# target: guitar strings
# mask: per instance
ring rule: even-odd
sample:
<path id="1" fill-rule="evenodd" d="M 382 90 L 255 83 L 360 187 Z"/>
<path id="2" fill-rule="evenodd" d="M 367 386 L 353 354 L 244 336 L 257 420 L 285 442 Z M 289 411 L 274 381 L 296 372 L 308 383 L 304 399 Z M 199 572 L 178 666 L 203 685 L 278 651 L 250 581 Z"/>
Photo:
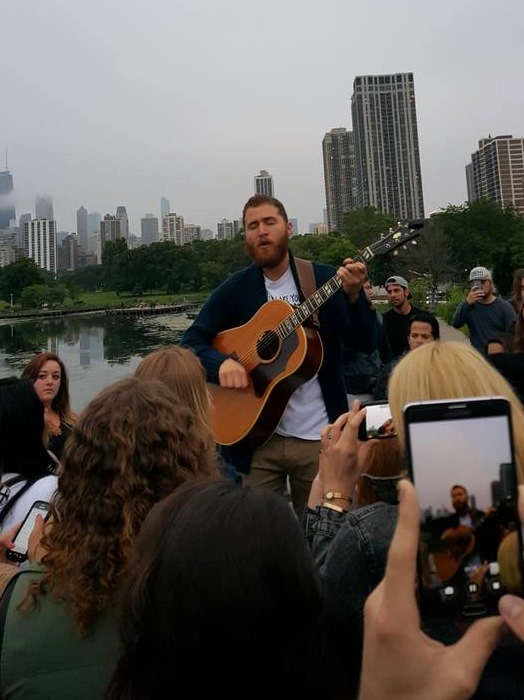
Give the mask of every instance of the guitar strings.
<path id="1" fill-rule="evenodd" d="M 341 287 L 342 281 L 336 274 L 325 283 L 308 299 L 301 304 L 290 314 L 279 323 L 276 327 L 265 330 L 266 337 L 261 340 L 257 340 L 252 348 L 238 359 L 242 365 L 250 364 L 252 360 L 260 358 L 264 351 L 268 350 L 274 342 L 270 335 L 276 335 L 280 341 L 284 340 L 288 337 L 306 320 L 336 291 Z M 383 235 L 374 243 L 367 247 L 356 256 L 355 261 L 360 262 L 367 262 L 378 254 L 381 248 L 386 252 L 390 250 L 393 242 L 394 250 L 420 234 L 412 229 L 399 224 L 396 229 L 390 229 L 387 235 Z M 302 309 L 308 310 L 307 315 L 300 319 Z M 292 326 L 286 333 L 282 332 L 291 321 Z M 314 300 L 319 301 L 313 309 L 309 307 Z M 300 321 L 295 324 L 292 320 L 294 316 Z M 321 294 L 325 293 L 325 299 Z"/>

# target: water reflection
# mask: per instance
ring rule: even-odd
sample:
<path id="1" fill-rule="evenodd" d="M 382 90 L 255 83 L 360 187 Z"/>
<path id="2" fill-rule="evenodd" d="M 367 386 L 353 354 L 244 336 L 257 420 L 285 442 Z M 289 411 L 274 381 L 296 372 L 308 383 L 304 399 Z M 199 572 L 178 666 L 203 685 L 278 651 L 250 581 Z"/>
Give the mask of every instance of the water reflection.
<path id="1" fill-rule="evenodd" d="M 97 314 L 64 317 L 60 319 L 39 319 L 0 325 L 0 376 L 19 375 L 26 362 L 37 352 L 45 350 L 58 354 L 63 360 L 68 370 L 73 409 L 78 412 L 103 387 L 119 378 L 132 374 L 141 357 L 161 346 L 178 343 L 185 323 L 185 317 L 170 316 L 131 318 Z"/>

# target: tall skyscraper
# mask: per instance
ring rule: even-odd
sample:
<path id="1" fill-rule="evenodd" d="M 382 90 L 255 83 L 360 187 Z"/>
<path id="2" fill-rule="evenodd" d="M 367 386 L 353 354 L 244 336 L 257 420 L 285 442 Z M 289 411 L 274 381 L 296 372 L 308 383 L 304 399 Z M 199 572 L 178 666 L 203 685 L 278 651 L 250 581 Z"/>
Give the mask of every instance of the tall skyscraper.
<path id="1" fill-rule="evenodd" d="M 357 76 L 354 81 L 351 102 L 353 131 L 355 144 L 358 207 L 371 206 L 382 212 L 390 213 L 401 219 L 424 218 L 424 209 L 416 111 L 414 82 L 412 73 L 400 73 L 391 75 Z"/>
<path id="2" fill-rule="evenodd" d="M 115 216 L 106 213 L 103 220 L 100 221 L 100 239 L 101 253 L 106 242 L 113 242 L 123 237 L 122 236 L 121 229 L 122 221 Z"/>
<path id="3" fill-rule="evenodd" d="M 266 170 L 261 170 L 259 175 L 255 176 L 254 180 L 255 188 L 255 194 L 260 194 L 269 196 L 274 197 L 273 178 Z"/>
<path id="4" fill-rule="evenodd" d="M 15 240 L 15 244 L 20 251 L 25 251 L 25 224 L 31 221 L 32 217 L 32 213 L 25 213 L 20 216 L 19 221 L 19 230 Z"/>
<path id="5" fill-rule="evenodd" d="M 298 235 L 299 233 L 298 223 L 298 219 L 296 218 L 289 217 L 289 221 L 292 225 L 292 235 Z"/>
<path id="6" fill-rule="evenodd" d="M 16 218 L 14 202 L 13 187 L 13 177 L 9 170 L 0 171 L 0 230 L 8 229 L 10 225 L 10 221 Z"/>
<path id="7" fill-rule="evenodd" d="M 160 199 L 160 220 L 163 221 L 164 217 L 168 215 L 170 212 L 170 200 L 163 196 Z"/>
<path id="8" fill-rule="evenodd" d="M 35 203 L 35 219 L 46 219 L 50 221 L 54 221 L 54 217 L 53 202 L 52 197 L 48 195 L 37 195 Z"/>
<path id="9" fill-rule="evenodd" d="M 183 245 L 188 242 L 185 237 L 184 222 L 183 216 L 174 213 L 170 213 L 163 218 L 162 227 L 162 240 L 174 242 L 177 245 Z"/>
<path id="10" fill-rule="evenodd" d="M 471 157 L 471 163 L 466 166 L 466 173 L 468 200 L 473 201 L 480 199 L 486 199 L 504 205 L 511 203 L 520 215 L 524 215 L 524 138 L 514 138 L 511 134 L 502 136 L 490 137 L 479 140 L 479 148 Z"/>
<path id="11" fill-rule="evenodd" d="M 88 212 L 87 218 L 88 238 L 94 234 L 100 234 L 100 222 L 102 218 L 99 212 Z"/>
<path id="12" fill-rule="evenodd" d="M 233 222 L 225 218 L 221 220 L 223 221 L 217 223 L 217 240 L 232 240 L 234 236 L 233 231 Z"/>
<path id="13" fill-rule="evenodd" d="M 81 206 L 77 211 L 77 233 L 78 245 L 83 249 L 84 253 L 88 253 L 88 213 L 85 207 Z"/>
<path id="14" fill-rule="evenodd" d="M 159 223 L 158 218 L 151 213 L 147 213 L 141 220 L 141 236 L 143 245 L 149 245 L 159 241 Z"/>
<path id="15" fill-rule="evenodd" d="M 60 246 L 57 245 L 57 268 L 60 270 L 76 270 L 79 266 L 79 262 L 78 249 L 79 245 L 78 240 L 78 236 L 69 233 L 64 239 Z"/>
<path id="16" fill-rule="evenodd" d="M 129 224 L 127 212 L 125 206 L 121 205 L 117 206 L 116 213 L 116 217 L 121 223 L 121 237 L 127 241 L 129 237 Z"/>
<path id="17" fill-rule="evenodd" d="M 25 223 L 25 252 L 26 256 L 34 260 L 38 266 L 55 274 L 57 270 L 56 221 L 46 219 L 33 219 Z"/>
<path id="18" fill-rule="evenodd" d="M 353 133 L 343 128 L 336 128 L 325 134 L 322 145 L 323 153 L 324 176 L 327 212 L 327 225 L 329 231 L 342 231 L 343 213 L 355 208 L 356 196 L 356 188 L 355 155 Z"/>

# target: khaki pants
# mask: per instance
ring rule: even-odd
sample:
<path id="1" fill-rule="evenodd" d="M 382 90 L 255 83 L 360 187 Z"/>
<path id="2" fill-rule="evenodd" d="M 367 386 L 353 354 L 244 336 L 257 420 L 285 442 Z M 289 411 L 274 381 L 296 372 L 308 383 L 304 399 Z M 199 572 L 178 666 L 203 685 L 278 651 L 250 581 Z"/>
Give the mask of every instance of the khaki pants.
<path id="1" fill-rule="evenodd" d="M 274 434 L 268 441 L 254 451 L 249 474 L 245 476 L 243 482 L 245 486 L 265 488 L 284 495 L 288 479 L 291 495 L 292 504 L 296 514 L 300 517 L 307 503 L 312 482 L 317 473 L 320 444 L 320 440 L 307 440 Z"/>

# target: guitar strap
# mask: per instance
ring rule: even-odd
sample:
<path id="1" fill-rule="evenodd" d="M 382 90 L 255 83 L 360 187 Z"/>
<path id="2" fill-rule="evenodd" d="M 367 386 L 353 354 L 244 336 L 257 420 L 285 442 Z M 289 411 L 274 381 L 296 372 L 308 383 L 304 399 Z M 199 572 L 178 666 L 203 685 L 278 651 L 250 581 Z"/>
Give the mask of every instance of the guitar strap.
<path id="1" fill-rule="evenodd" d="M 294 259 L 300 287 L 306 300 L 317 291 L 312 261 L 296 257 Z M 320 323 L 317 310 L 310 316 L 309 323 L 314 329 L 319 330 L 320 326 Z"/>

